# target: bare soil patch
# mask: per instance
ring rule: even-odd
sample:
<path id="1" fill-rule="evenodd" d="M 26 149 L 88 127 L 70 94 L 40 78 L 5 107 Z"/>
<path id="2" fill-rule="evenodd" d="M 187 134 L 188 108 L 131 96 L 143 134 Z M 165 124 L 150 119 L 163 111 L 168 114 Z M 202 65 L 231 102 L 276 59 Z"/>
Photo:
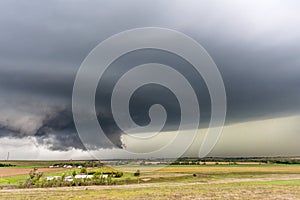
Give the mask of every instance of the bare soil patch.
<path id="1" fill-rule="evenodd" d="M 5 177 L 11 176 L 20 175 L 28 174 L 32 169 L 28 168 L 0 168 L 0 178 Z M 39 168 L 39 172 L 47 172 L 63 170 L 65 168 Z"/>

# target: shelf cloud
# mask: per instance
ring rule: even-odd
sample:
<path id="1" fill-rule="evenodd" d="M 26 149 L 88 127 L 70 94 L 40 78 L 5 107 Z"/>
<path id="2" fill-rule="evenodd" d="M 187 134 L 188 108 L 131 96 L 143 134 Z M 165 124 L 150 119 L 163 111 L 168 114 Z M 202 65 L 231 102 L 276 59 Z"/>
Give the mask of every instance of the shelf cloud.
<path id="1" fill-rule="evenodd" d="M 253 143 L 259 140 L 264 128 L 257 128 L 252 123 L 258 123 L 262 126 L 270 127 L 269 123 L 260 124 L 263 120 L 277 119 L 283 124 L 289 124 L 296 129 L 281 129 L 287 131 L 285 142 L 292 142 L 299 134 L 296 122 L 300 113 L 300 27 L 299 2 L 270 0 L 264 1 L 244 1 L 230 0 L 225 2 L 216 0 L 210 1 L 201 1 L 191 0 L 170 2 L 166 0 L 144 1 L 133 0 L 119 1 L 39 1 L 21 2 L 14 0 L 2 0 L 0 6 L 0 140 L 27 138 L 34 138 L 35 143 L 50 151 L 86 150 L 76 131 L 72 115 L 72 90 L 77 70 L 88 53 L 100 42 L 112 35 L 128 29 L 142 27 L 163 27 L 180 31 L 191 37 L 204 46 L 215 62 L 222 76 L 227 94 L 227 114 L 225 130 L 234 130 L 234 135 L 245 129 L 238 124 L 249 124 L 249 130 L 253 127 Z M 158 62 L 172 66 L 186 76 L 195 90 L 199 100 L 202 118 L 199 129 L 205 129 L 210 119 L 210 101 L 205 82 L 193 72 L 192 66 L 183 59 L 170 53 L 151 50 L 143 50 L 130 53 L 114 62 L 99 83 L 96 98 L 96 108 L 99 122 L 108 136 L 116 146 L 100 142 L 99 148 L 110 149 L 124 146 L 122 132 L 114 122 L 110 109 L 110 98 L 111 90 L 118 78 L 132 66 L 149 62 Z M 173 94 L 164 88 L 153 85 L 142 88 L 134 94 L 130 106 L 133 118 L 137 124 L 144 125 L 149 123 L 148 109 L 152 104 L 161 103 L 168 112 L 168 120 L 164 132 L 176 130 L 180 115 L 179 107 Z M 230 156 L 231 150 L 226 151 L 229 144 L 227 138 L 219 143 L 215 151 L 218 156 L 223 151 L 225 156 Z M 260 149 L 259 155 L 272 155 L 272 148 L 276 154 L 280 154 L 275 145 Z M 284 134 L 274 130 L 269 132 L 284 138 Z M 239 140 L 232 140 L 232 145 L 239 148 Z M 300 151 L 293 149 L 291 153 L 300 155 Z M 286 148 L 284 154 L 289 155 Z"/>

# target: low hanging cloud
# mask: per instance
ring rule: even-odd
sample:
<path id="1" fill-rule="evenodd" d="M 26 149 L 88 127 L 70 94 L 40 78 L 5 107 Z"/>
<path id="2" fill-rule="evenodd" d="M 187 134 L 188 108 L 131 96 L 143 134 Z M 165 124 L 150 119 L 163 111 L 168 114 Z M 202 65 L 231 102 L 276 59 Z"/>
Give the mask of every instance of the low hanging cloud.
<path id="1" fill-rule="evenodd" d="M 0 117 L 0 128 L 9 130 L 12 132 L 17 132 L 21 136 L 30 136 L 35 135 L 38 131 L 40 129 L 44 126 L 45 122 L 56 117 L 62 109 L 52 107 L 47 104 L 39 103 L 34 102 L 32 106 L 30 102 L 23 103 L 25 102 L 17 102 L 12 103 L 4 102 L 0 103 L 1 112 Z"/>
<path id="2" fill-rule="evenodd" d="M 1 102 L 0 105 L 1 110 L 0 117 L 0 137 L 15 137 L 19 138 L 28 137 L 36 137 L 38 142 L 46 145 L 51 149 L 62 150 L 66 150 L 74 147 L 83 149 L 83 146 L 80 141 L 78 137 L 73 123 L 70 109 L 69 109 L 62 105 L 57 106 L 46 103 L 40 103 L 29 101 L 22 100 L 22 102 L 18 101 L 6 102 Z M 47 142 L 52 137 L 51 143 Z"/>

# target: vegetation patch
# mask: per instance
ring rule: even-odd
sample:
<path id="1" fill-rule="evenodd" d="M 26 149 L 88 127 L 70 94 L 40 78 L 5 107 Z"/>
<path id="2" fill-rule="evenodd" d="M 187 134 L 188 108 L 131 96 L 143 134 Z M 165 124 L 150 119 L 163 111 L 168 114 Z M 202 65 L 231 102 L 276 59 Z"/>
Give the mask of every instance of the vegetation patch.
<path id="1" fill-rule="evenodd" d="M 0 167 L 11 167 L 15 166 L 15 165 L 8 163 L 0 163 Z"/>

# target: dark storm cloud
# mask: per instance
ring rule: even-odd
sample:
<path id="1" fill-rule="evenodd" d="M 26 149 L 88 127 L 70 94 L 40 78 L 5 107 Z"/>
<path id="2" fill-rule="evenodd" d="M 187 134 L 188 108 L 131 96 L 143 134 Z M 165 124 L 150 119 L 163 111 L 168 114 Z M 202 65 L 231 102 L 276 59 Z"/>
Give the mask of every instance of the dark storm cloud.
<path id="1" fill-rule="evenodd" d="M 299 86 L 300 82 L 299 76 L 300 72 L 298 56 L 295 52 L 300 52 L 300 44 L 296 45 L 294 44 L 284 48 L 280 46 L 261 49 L 256 49 L 251 46 L 240 44 L 232 44 L 229 46 L 233 49 L 227 52 L 225 47 L 220 47 L 219 51 L 215 55 L 215 60 L 223 77 L 224 83 L 226 87 L 228 102 L 228 122 L 234 121 L 273 117 L 284 115 L 298 114 L 300 110 L 300 90 Z"/>
<path id="2" fill-rule="evenodd" d="M 76 132 L 70 108 L 73 83 L 78 68 L 85 57 L 97 44 L 111 35 L 130 28 L 149 26 L 157 26 L 175 29 L 184 32 L 202 44 L 210 54 L 218 66 L 223 78 L 227 93 L 228 105 L 227 123 L 233 123 L 277 116 L 298 114 L 300 109 L 300 61 L 299 57 L 300 47 L 300 33 L 299 29 L 300 15 L 296 13 L 298 3 L 291 1 L 284 3 L 277 1 L 266 1 L 266 3 L 229 1 L 225 4 L 219 1 L 173 1 L 127 1 L 32 1 L 28 2 L 10 1 L 0 1 L 0 104 L 1 108 L 0 119 L 1 136 L 21 137 L 28 136 L 36 136 L 39 142 L 54 150 L 67 150 L 72 147 L 84 149 Z M 192 70 L 185 70 L 191 66 L 174 56 L 145 51 L 145 52 L 128 55 L 127 59 L 120 59 L 110 73 L 102 80 L 103 94 L 97 94 L 97 110 L 103 117 L 99 117 L 100 122 L 115 144 L 121 146 L 120 137 L 121 131 L 116 127 L 109 110 L 109 91 L 124 66 L 136 65 L 155 60 L 168 64 L 182 71 L 193 84 L 200 99 L 200 106 L 204 122 L 209 120 L 210 101 L 203 81 L 198 82 Z M 178 105 L 170 102 L 175 102 L 172 94 L 161 88 L 153 87 L 138 91 L 132 100 L 131 108 L 133 117 L 139 125 L 146 124 L 148 119 L 146 113 L 151 104 L 160 102 L 167 107 L 170 127 L 178 122 Z M 169 93 L 165 96 L 153 95 L 158 93 Z M 101 144 L 102 147 L 110 148 L 109 144 Z"/>
<path id="3" fill-rule="evenodd" d="M 83 148 L 76 133 L 70 109 L 73 82 L 78 67 L 90 50 L 101 41 L 112 34 L 124 30 L 149 23 L 153 15 L 158 15 L 159 7 L 151 11 L 145 12 L 152 3 L 128 1 L 124 4 L 117 1 L 111 1 L 104 4 L 100 0 L 87 3 L 83 1 L 68 1 L 64 2 L 58 1 L 47 2 L 33 1 L 25 3 L 14 1 L 0 1 L 0 24 L 1 28 L 0 37 L 0 79 L 1 103 L 0 126 L 3 131 L 2 136 L 8 135 L 17 137 L 36 136 L 42 144 L 46 144 L 52 149 L 66 150 L 70 147 Z M 112 131 L 110 139 L 120 147 L 119 133 L 115 134 L 115 130 L 110 124 L 111 119 L 103 119 L 108 130 Z M 112 147 L 106 144 L 101 144 L 102 147 Z"/>

